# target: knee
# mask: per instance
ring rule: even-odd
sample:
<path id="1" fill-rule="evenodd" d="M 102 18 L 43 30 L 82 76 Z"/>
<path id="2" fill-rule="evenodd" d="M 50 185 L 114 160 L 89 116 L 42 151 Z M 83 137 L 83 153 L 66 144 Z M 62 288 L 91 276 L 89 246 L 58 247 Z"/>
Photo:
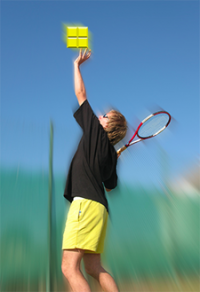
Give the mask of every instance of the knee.
<path id="1" fill-rule="evenodd" d="M 62 273 L 65 275 L 67 271 L 67 270 L 64 264 L 62 262 L 61 269 Z"/>
<path id="2" fill-rule="evenodd" d="M 61 268 L 61 270 L 64 276 L 68 279 L 70 278 L 71 274 L 71 269 L 70 271 L 69 267 L 62 263 Z"/>

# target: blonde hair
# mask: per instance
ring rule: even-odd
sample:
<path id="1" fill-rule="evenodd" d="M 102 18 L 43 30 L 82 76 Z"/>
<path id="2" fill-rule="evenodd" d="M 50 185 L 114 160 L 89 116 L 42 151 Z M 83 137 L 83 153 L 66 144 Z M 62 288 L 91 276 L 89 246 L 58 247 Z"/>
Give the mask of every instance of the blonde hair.
<path id="1" fill-rule="evenodd" d="M 119 112 L 115 110 L 112 110 L 108 113 L 112 113 L 112 115 L 109 115 L 108 124 L 108 125 L 105 129 L 105 130 L 112 145 L 114 145 L 116 144 L 125 137 L 127 130 L 127 123 L 125 117 Z"/>

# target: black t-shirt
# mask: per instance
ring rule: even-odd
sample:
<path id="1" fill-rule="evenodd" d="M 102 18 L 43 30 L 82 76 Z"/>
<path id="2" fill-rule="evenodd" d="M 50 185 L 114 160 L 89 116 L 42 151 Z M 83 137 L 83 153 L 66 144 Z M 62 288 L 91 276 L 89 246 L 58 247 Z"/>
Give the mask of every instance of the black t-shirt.
<path id="1" fill-rule="evenodd" d="M 108 189 L 112 189 L 116 187 L 117 183 L 116 165 L 117 163 L 117 154 L 114 147 L 110 142 L 106 133 L 95 114 L 93 112 L 87 100 L 86 100 L 73 115 L 83 131 L 83 135 L 78 146 L 78 148 L 72 160 L 67 179 L 64 194 L 65 198 L 72 202 L 73 197 L 79 196 L 88 199 L 101 203 L 108 209 L 108 205 L 103 185 Z"/>

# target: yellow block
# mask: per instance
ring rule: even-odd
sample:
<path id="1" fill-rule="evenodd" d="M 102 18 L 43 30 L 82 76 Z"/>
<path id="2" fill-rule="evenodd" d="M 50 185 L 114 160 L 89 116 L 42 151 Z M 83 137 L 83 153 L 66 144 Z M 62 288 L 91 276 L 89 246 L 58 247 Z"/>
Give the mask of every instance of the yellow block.
<path id="1" fill-rule="evenodd" d="M 77 27 L 67 27 L 67 37 L 77 37 L 78 32 Z"/>
<path id="2" fill-rule="evenodd" d="M 78 27 L 78 37 L 84 37 L 88 38 L 88 27 Z"/>
<path id="3" fill-rule="evenodd" d="M 70 48 L 77 48 L 78 46 L 78 39 L 76 38 L 67 38 L 67 47 Z"/>
<path id="4" fill-rule="evenodd" d="M 88 27 L 85 27 L 80 24 L 74 25 L 75 26 L 69 24 L 69 26 L 65 24 L 63 24 L 63 40 L 66 44 L 67 48 L 75 49 L 86 48 L 90 48 L 91 50 L 91 34 L 88 29 Z"/>
<path id="5" fill-rule="evenodd" d="M 78 47 L 81 48 L 88 48 L 88 38 L 78 38 Z"/>

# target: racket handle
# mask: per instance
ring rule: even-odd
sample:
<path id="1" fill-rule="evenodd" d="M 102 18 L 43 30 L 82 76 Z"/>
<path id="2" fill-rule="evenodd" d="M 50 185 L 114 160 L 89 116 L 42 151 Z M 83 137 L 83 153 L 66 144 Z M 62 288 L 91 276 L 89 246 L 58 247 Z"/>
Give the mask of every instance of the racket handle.
<path id="1" fill-rule="evenodd" d="M 125 144 L 124 146 L 120 148 L 117 152 L 118 155 L 122 154 L 120 153 L 127 149 L 127 146 Z"/>

